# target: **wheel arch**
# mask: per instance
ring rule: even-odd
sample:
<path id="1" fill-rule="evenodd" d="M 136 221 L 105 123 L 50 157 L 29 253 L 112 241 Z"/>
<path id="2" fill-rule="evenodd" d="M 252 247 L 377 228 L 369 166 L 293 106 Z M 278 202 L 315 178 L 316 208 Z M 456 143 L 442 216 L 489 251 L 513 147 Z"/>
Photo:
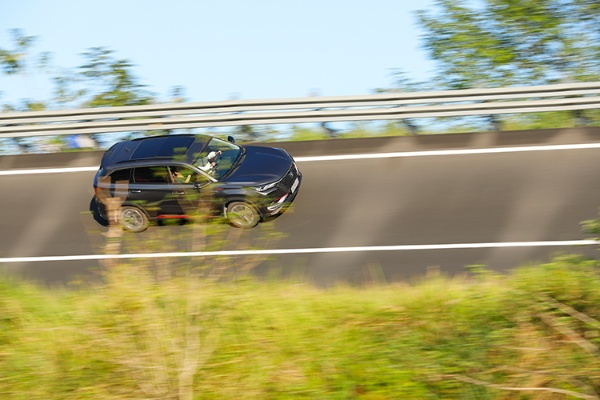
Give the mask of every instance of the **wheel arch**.
<path id="1" fill-rule="evenodd" d="M 224 217 L 227 217 L 227 209 L 229 205 L 235 202 L 242 202 L 247 203 L 256 209 L 262 220 L 263 216 L 258 205 L 247 196 L 239 195 L 240 196 L 235 196 L 229 197 L 224 199 L 221 206 Z"/>

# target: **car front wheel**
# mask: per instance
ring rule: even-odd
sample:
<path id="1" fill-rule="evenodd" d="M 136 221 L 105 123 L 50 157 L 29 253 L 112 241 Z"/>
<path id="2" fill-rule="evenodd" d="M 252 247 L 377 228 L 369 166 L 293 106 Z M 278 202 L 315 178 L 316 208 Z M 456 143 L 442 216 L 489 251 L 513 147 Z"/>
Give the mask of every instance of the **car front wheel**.
<path id="1" fill-rule="evenodd" d="M 260 220 L 260 216 L 257 211 L 252 205 L 245 202 L 231 202 L 227 207 L 227 217 L 230 223 L 235 226 L 241 228 L 252 228 L 256 226 Z"/>
<path id="2" fill-rule="evenodd" d="M 147 229 L 149 225 L 149 220 L 147 215 L 140 209 L 136 207 L 129 206 L 125 206 L 121 208 L 120 218 L 120 222 L 124 230 L 134 232 L 141 232 Z"/>

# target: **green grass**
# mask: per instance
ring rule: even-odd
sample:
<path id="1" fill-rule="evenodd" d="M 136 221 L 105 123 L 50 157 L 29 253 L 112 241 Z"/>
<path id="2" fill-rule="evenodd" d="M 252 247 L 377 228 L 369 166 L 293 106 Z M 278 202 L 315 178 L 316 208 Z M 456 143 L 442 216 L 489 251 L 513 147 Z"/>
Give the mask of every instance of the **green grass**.
<path id="1" fill-rule="evenodd" d="M 564 393 L 591 398 L 600 392 L 600 280 L 598 262 L 571 256 L 556 259 L 553 263 L 519 268 L 508 275 L 497 275 L 479 268 L 471 278 L 424 277 L 420 282 L 355 287 L 339 286 L 323 289 L 301 282 L 259 281 L 249 278 L 214 280 L 200 277 L 191 266 L 175 275 L 158 279 L 154 269 L 140 261 L 112 267 L 105 272 L 104 283 L 68 289 L 47 289 L 5 277 L 0 284 L 0 398 L 5 399 L 359 399 L 548 399 L 577 398 Z"/>

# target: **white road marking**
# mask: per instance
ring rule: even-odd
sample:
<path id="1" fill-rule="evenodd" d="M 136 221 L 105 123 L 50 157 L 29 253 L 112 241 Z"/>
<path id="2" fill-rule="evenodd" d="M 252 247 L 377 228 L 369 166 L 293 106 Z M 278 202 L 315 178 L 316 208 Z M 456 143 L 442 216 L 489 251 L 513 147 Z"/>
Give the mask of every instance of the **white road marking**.
<path id="1" fill-rule="evenodd" d="M 530 247 L 554 247 L 599 245 L 600 241 L 592 240 L 572 240 L 568 241 L 545 241 L 523 242 L 476 243 L 416 245 L 372 246 L 314 248 L 280 249 L 246 250 L 233 250 L 202 252 L 143 253 L 133 254 L 98 254 L 84 255 L 17 257 L 0 258 L 0 263 L 38 262 L 96 260 L 123 259 L 173 258 L 192 257 L 239 256 L 302 254 L 361 252 L 402 251 L 441 250 L 499 248 Z"/>
<path id="2" fill-rule="evenodd" d="M 295 161 L 299 163 L 321 161 L 333 161 L 390 158 L 415 157 L 440 156 L 466 155 L 526 152 L 549 151 L 569 150 L 600 149 L 600 143 L 588 143 L 586 144 L 572 144 L 556 145 L 534 146 L 523 146 L 491 148 L 469 149 L 441 150 L 402 152 L 378 153 L 338 155 L 295 157 Z M 26 169 L 6 170 L 0 171 L 0 176 L 42 174 L 85 172 L 94 172 L 98 170 L 99 166 L 92 166 L 88 167 L 49 168 L 33 169 Z"/>
<path id="3" fill-rule="evenodd" d="M 600 149 L 600 143 L 589 143 L 585 144 L 550 145 L 542 146 L 530 146 L 508 147 L 469 149 L 443 150 L 382 153 L 325 156 L 297 157 L 294 159 L 298 162 L 325 161 L 355 160 L 360 159 L 398 158 L 403 157 L 447 156 L 452 155 L 466 155 L 483 154 L 506 153 L 523 152 L 546 151 L 569 150 L 594 149 Z"/>

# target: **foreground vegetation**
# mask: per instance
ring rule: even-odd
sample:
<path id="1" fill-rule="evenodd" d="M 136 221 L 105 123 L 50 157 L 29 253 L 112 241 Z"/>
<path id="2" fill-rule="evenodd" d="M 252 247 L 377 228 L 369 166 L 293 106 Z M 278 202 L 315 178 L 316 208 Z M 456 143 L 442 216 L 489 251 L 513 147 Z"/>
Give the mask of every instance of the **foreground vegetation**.
<path id="1" fill-rule="evenodd" d="M 419 281 L 361 287 L 340 286 L 324 289 L 300 282 L 258 281 L 245 276 L 212 279 L 191 266 L 172 275 L 157 274 L 156 265 L 147 265 L 141 260 L 125 265 L 113 265 L 103 273 L 103 283 L 50 290 L 4 277 L 0 284 L 0 398 L 5 399 L 225 399 L 242 398 L 271 399 L 307 398 L 358 399 L 414 398 L 419 399 L 552 399 L 573 398 L 596 399 L 600 397 L 600 279 L 598 262 L 565 255 L 548 264 L 521 268 L 503 276 L 475 267 L 470 277 L 450 278 L 433 273 Z"/>

